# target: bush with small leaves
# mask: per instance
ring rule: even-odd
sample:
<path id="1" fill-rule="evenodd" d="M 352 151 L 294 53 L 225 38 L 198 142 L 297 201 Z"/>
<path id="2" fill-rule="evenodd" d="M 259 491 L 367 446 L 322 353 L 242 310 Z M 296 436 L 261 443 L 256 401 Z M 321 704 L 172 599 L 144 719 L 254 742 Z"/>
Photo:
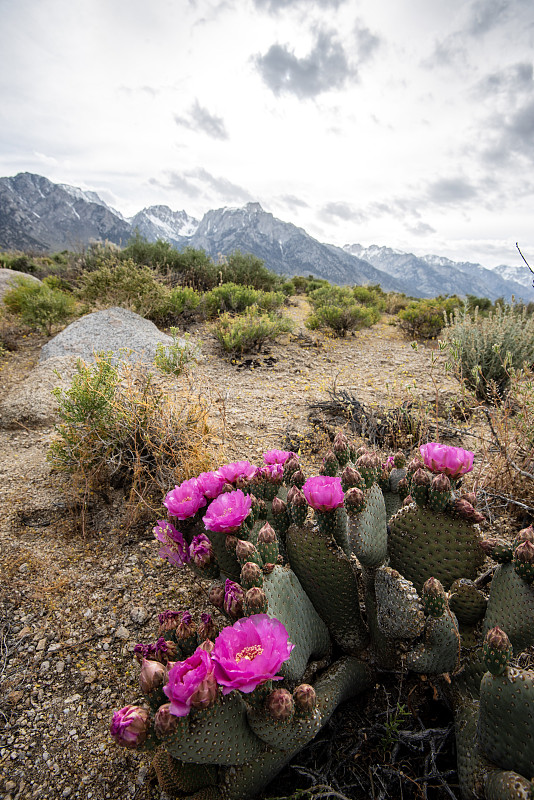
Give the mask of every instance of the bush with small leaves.
<path id="1" fill-rule="evenodd" d="M 156 346 L 156 352 L 154 360 L 155 366 L 167 373 L 178 375 L 182 373 L 189 364 L 196 364 L 200 358 L 201 346 L 199 342 L 191 340 L 189 334 L 185 333 L 182 337 L 178 328 L 170 327 L 170 333 L 173 339 L 173 343 L 166 346 L 160 342 Z"/>
<path id="2" fill-rule="evenodd" d="M 260 351 L 264 344 L 269 341 L 273 341 L 281 334 L 290 332 L 293 328 L 293 324 L 291 320 L 276 313 L 263 311 L 253 304 L 243 314 L 235 316 L 228 313 L 222 314 L 212 326 L 213 332 L 225 352 L 232 354 L 249 352 L 255 350 Z"/>
<path id="3" fill-rule="evenodd" d="M 330 329 L 337 336 L 344 337 L 348 331 L 356 330 L 373 325 L 380 317 L 380 311 L 375 305 L 365 306 L 355 300 L 353 292 L 350 288 L 328 285 L 315 290 L 308 296 L 314 310 L 306 322 L 307 327 L 313 330 L 321 328 Z"/>
<path id="4" fill-rule="evenodd" d="M 285 301 L 285 295 L 281 292 L 267 292 L 235 283 L 224 283 L 204 295 L 202 302 L 202 306 L 206 317 L 213 318 L 219 314 L 229 312 L 235 314 L 241 313 L 247 308 L 253 305 L 265 311 L 274 311 L 281 307 Z"/>
<path id="5" fill-rule="evenodd" d="M 50 335 L 54 325 L 65 322 L 75 313 L 75 302 L 72 296 L 59 289 L 47 284 L 46 280 L 40 283 L 21 278 L 17 280 L 15 286 L 4 295 L 4 302 L 9 311 L 19 316 L 24 324 L 32 328 L 39 329 Z"/>
<path id="6" fill-rule="evenodd" d="M 527 315 L 525 308 L 520 310 L 513 305 L 505 305 L 497 304 L 494 311 L 482 318 L 476 309 L 472 317 L 465 308 L 457 311 L 449 317 L 444 334 L 444 342 L 449 354 L 448 369 L 481 400 L 494 402 L 502 398 L 507 391 L 513 371 L 520 371 L 525 365 L 530 366 L 534 363 L 534 318 Z"/>
<path id="7" fill-rule="evenodd" d="M 411 300 L 406 307 L 397 313 L 399 327 L 411 337 L 419 339 L 432 339 L 437 337 L 445 325 L 446 314 L 450 314 L 461 305 L 461 300 L 457 297 L 439 297 L 431 299 Z"/>

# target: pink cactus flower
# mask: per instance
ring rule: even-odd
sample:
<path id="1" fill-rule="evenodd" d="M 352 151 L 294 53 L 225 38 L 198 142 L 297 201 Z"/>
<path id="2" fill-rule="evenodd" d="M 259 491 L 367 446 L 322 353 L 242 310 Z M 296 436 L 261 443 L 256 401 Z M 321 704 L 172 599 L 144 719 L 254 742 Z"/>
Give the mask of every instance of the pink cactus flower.
<path id="1" fill-rule="evenodd" d="M 236 531 L 241 525 L 249 513 L 252 503 L 251 497 L 245 494 L 240 490 L 236 490 L 231 492 L 223 493 L 210 504 L 203 519 L 205 528 L 213 532 L 222 532 L 228 534 Z"/>
<path id="2" fill-rule="evenodd" d="M 226 482 L 222 474 L 218 471 L 213 471 L 209 472 L 203 472 L 196 479 L 198 488 L 206 498 L 213 499 L 220 495 Z"/>
<path id="3" fill-rule="evenodd" d="M 176 716 L 182 717 L 188 715 L 191 708 L 206 708 L 214 704 L 217 696 L 217 688 L 214 676 L 214 667 L 210 655 L 206 650 L 197 648 L 193 654 L 185 660 L 176 662 L 169 671 L 167 684 L 162 688 L 170 702 L 170 712 Z"/>
<path id="4" fill-rule="evenodd" d="M 460 448 L 444 445 L 437 443 L 428 443 L 419 447 L 420 451 L 426 467 L 433 473 L 443 473 L 451 478 L 455 479 L 471 471 L 473 467 L 474 453 Z"/>
<path id="5" fill-rule="evenodd" d="M 318 476 L 307 479 L 302 488 L 302 491 L 309 505 L 316 511 L 328 511 L 333 510 L 343 505 L 344 498 L 340 477 Z"/>
<path id="6" fill-rule="evenodd" d="M 211 564 L 214 559 L 214 554 L 212 545 L 208 537 L 204 534 L 200 534 L 194 537 L 189 547 L 189 553 L 191 559 L 197 567 L 202 568 Z"/>
<path id="7" fill-rule="evenodd" d="M 171 515 L 181 520 L 187 519 L 193 516 L 201 508 L 207 504 L 207 501 L 199 487 L 196 479 L 191 479 L 183 482 L 173 490 L 169 492 L 164 500 L 164 504 Z"/>
<path id="8" fill-rule="evenodd" d="M 298 459 L 298 455 L 291 451 L 287 451 L 279 450 L 273 449 L 275 450 L 268 451 L 263 454 L 263 457 L 266 464 L 270 465 L 277 464 L 284 465 L 289 458 L 293 457 Z"/>
<path id="9" fill-rule="evenodd" d="M 268 482 L 273 483 L 281 484 L 283 480 L 284 476 L 284 472 L 283 465 L 278 463 L 269 464 L 261 469 L 261 474 Z"/>
<path id="10" fill-rule="evenodd" d="M 211 656 L 214 665 L 214 674 L 225 695 L 236 689 L 245 693 L 250 693 L 259 685 L 269 680 L 281 680 L 282 676 L 275 675 L 282 663 L 289 658 L 294 645 L 289 643 L 287 630 L 280 621 L 265 614 L 257 614 L 239 620 L 231 626 L 224 628 L 217 637 Z"/>
<path id="11" fill-rule="evenodd" d="M 173 525 L 165 520 L 158 520 L 153 530 L 155 538 L 164 545 L 158 552 L 161 558 L 166 559 L 172 564 L 176 566 L 182 566 L 190 561 L 190 559 L 188 547 L 181 532 L 176 529 Z"/>
<path id="12" fill-rule="evenodd" d="M 226 483 L 234 483 L 238 477 L 242 476 L 250 480 L 254 477 L 258 469 L 247 460 L 242 460 L 242 461 L 230 463 L 222 466 L 217 470 L 223 477 Z"/>
<path id="13" fill-rule="evenodd" d="M 120 745 L 130 749 L 135 749 L 139 747 L 143 744 L 147 737 L 150 726 L 150 714 L 147 709 L 133 705 L 128 705 L 114 713 L 110 727 L 110 733 L 113 739 Z"/>

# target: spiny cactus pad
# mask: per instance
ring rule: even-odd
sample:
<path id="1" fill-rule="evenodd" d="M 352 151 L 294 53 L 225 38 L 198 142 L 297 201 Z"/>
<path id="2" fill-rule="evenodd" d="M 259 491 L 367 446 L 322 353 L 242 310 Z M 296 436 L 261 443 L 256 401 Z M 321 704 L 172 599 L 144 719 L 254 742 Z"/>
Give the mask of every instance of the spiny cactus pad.
<path id="1" fill-rule="evenodd" d="M 534 771 L 534 672 L 509 667 L 502 675 L 496 676 L 486 673 L 482 679 L 480 689 L 480 706 L 478 732 L 481 749 L 487 758 L 502 769 L 515 771 L 525 776 L 531 776 Z"/>
<path id="2" fill-rule="evenodd" d="M 366 494 L 366 501 L 364 509 L 359 514 L 349 515 L 349 536 L 353 552 L 361 563 L 369 567 L 377 567 L 384 563 L 387 557 L 387 542 L 386 511 L 383 494 L 375 483 Z"/>
<path id="3" fill-rule="evenodd" d="M 432 576 L 439 580 L 447 590 L 456 579 L 461 578 L 475 579 L 484 559 L 484 554 L 479 544 L 480 536 L 478 529 L 468 521 L 442 513 L 420 508 L 414 503 L 400 509 L 389 522 L 390 532 L 388 539 L 388 548 L 390 556 L 390 566 L 397 570 L 421 591 L 424 582 Z"/>
<path id="4" fill-rule="evenodd" d="M 454 613 L 461 624 L 472 625 L 476 624 L 483 617 L 487 607 L 487 600 L 484 594 L 474 585 L 472 581 L 465 579 L 459 579 L 452 584 L 449 595 L 449 606 Z"/>
<path id="5" fill-rule="evenodd" d="M 498 566 L 492 580 L 491 591 L 483 627 L 484 634 L 493 627 L 498 626 L 505 630 L 516 652 L 534 644 L 534 589 L 515 572 L 512 563 L 506 563 Z"/>
<path id="6" fill-rule="evenodd" d="M 427 617 L 426 621 L 423 641 L 406 654 L 405 663 L 407 668 L 420 673 L 446 673 L 451 672 L 459 665 L 460 651 L 460 639 L 456 617 L 448 609 L 440 618 Z"/>
<path id="7" fill-rule="evenodd" d="M 485 794 L 486 800 L 532 800 L 533 795 L 532 788 L 532 782 L 512 771 L 493 770 L 487 773 L 485 784 Z"/>
<path id="8" fill-rule="evenodd" d="M 354 567 L 350 560 L 332 538 L 328 539 L 319 533 L 316 524 L 308 520 L 300 527 L 293 525 L 288 529 L 286 542 L 288 555 L 292 568 L 320 616 L 325 621 L 334 640 L 347 652 L 356 653 L 364 647 L 367 641 L 367 632 L 360 614 L 358 583 Z"/>
<path id="9" fill-rule="evenodd" d="M 425 617 L 421 601 L 414 586 L 395 570 L 388 567 L 381 567 L 376 571 L 375 582 L 375 587 L 377 606 L 377 616 L 378 624 L 383 634 L 390 638 L 414 639 L 422 633 L 425 627 Z"/>

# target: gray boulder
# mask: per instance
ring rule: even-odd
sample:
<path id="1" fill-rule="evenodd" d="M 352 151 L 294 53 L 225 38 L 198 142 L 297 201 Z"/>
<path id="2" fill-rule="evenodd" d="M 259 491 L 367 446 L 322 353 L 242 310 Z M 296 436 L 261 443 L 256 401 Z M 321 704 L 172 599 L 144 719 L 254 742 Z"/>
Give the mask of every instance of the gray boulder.
<path id="1" fill-rule="evenodd" d="M 14 429 L 46 427 L 55 423 L 57 419 L 57 402 L 51 391 L 56 387 L 64 389 L 68 388 L 75 372 L 77 359 L 71 356 L 50 358 L 46 363 L 37 365 L 18 386 L 13 389 L 5 398 L 0 401 L 0 428 Z"/>
<path id="2" fill-rule="evenodd" d="M 152 322 L 127 309 L 114 307 L 89 314 L 72 323 L 42 347 L 39 362 L 43 363 L 49 359 L 62 356 L 74 356 L 88 362 L 94 361 L 94 354 L 98 352 L 113 352 L 115 363 L 120 359 L 151 364 L 155 356 L 157 343 L 161 343 L 167 346 L 173 343 L 172 337 L 162 333 Z"/>
<path id="3" fill-rule="evenodd" d="M 16 285 L 17 279 L 22 278 L 39 283 L 42 283 L 39 279 L 27 273 L 9 269 L 1 268 L 0 271 L 0 301 L 2 301 L 5 293 Z"/>

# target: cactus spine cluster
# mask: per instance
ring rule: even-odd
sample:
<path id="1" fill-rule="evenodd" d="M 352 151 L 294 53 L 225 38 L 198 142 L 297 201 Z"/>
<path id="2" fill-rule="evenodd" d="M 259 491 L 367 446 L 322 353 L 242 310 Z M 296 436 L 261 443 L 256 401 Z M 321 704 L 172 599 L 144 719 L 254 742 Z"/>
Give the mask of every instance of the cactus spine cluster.
<path id="1" fill-rule="evenodd" d="M 523 529 L 511 545 L 491 537 L 483 539 L 474 495 L 460 495 L 456 483 L 472 467 L 472 453 L 431 443 L 405 469 L 403 454 L 397 454 L 382 465 L 377 455 L 354 447 L 341 432 L 324 460 L 323 475 L 305 479 L 295 454 L 282 451 L 267 452 L 263 469 L 242 461 L 220 468 L 221 494 L 207 508 L 200 478 L 198 487 L 188 481 L 186 497 L 179 486 L 165 498 L 171 521 L 158 523 L 155 536 L 166 545 L 159 553 L 207 578 L 215 578 L 208 597 L 229 623 L 219 635 L 208 613 L 197 627 L 189 614 L 161 613 L 159 638 L 155 645 L 138 645 L 142 689 L 148 708 L 128 706 L 115 714 L 110 732 L 124 746 L 155 750 L 154 765 L 161 788 L 171 795 L 206 800 L 240 800 L 261 791 L 280 769 L 318 733 L 338 704 L 372 687 L 378 668 L 448 676 L 451 701 L 455 704 L 459 775 L 463 798 L 528 798 L 534 766 L 534 674 L 508 665 L 511 657 L 534 643 L 534 530 Z M 488 555 L 498 562 L 489 592 L 477 587 L 477 578 Z M 184 522 L 172 515 L 186 500 L 193 509 Z M 321 673 L 311 684 L 302 681 L 316 662 L 321 663 Z M 273 646 L 273 629 L 281 639 Z"/>

